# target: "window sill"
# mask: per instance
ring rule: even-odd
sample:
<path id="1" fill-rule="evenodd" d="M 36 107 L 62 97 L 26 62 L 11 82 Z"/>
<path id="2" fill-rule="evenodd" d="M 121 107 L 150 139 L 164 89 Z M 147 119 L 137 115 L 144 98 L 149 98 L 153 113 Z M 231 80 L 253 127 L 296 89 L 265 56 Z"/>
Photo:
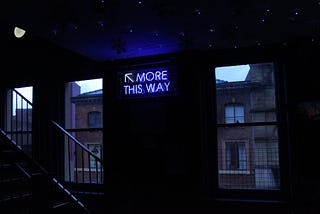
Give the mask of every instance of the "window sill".
<path id="1" fill-rule="evenodd" d="M 213 199 L 209 199 L 209 201 L 219 202 L 228 203 L 241 203 L 258 204 L 275 204 L 282 205 L 286 204 L 286 202 L 281 200 L 262 199 L 247 199 L 237 198 L 239 199 L 231 198 L 215 198 Z"/>
<path id="2" fill-rule="evenodd" d="M 219 174 L 245 174 L 249 175 L 250 174 L 250 170 L 219 170 Z"/>

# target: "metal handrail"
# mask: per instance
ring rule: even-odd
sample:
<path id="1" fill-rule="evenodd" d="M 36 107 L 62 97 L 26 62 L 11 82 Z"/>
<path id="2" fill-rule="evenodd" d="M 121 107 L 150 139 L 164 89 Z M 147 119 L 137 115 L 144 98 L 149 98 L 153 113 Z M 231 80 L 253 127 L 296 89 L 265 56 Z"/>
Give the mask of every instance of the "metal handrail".
<path id="1" fill-rule="evenodd" d="M 52 124 L 58 129 L 58 132 L 64 136 L 65 148 L 66 149 L 65 154 L 65 159 L 66 163 L 63 174 L 65 182 L 75 183 L 80 184 L 78 183 L 97 184 L 103 184 L 103 160 L 91 151 L 73 135 L 61 126 L 55 121 L 51 120 Z"/>
<path id="2" fill-rule="evenodd" d="M 12 90 L 16 93 L 22 98 L 23 98 L 23 100 L 27 102 L 27 104 L 31 105 L 32 107 L 32 103 L 24 96 L 19 92 L 17 90 L 13 89 L 10 90 Z"/>
<path id="3" fill-rule="evenodd" d="M 90 154 L 92 156 L 98 161 L 101 163 L 103 163 L 103 160 L 102 159 L 98 157 L 93 153 L 78 140 L 68 132 L 56 122 L 53 120 L 52 119 L 52 123 L 59 129 L 67 136 L 71 139 L 79 146 L 84 150 Z"/>
<path id="4" fill-rule="evenodd" d="M 14 147 L 21 155 L 25 155 L 29 161 L 33 163 L 42 174 L 46 175 L 51 182 L 52 182 L 66 194 L 68 195 L 71 201 L 73 201 L 81 207 L 87 212 L 85 213 L 90 213 L 86 206 L 80 201 L 63 186 L 62 183 L 55 178 L 51 176 L 49 172 L 33 159 L 31 155 L 23 149 L 24 146 L 29 145 L 29 139 L 28 134 L 32 134 L 32 128 L 29 123 L 33 119 L 29 120 L 28 113 L 28 107 L 32 108 L 32 103 L 20 93 L 14 89 L 10 89 L 9 97 L 7 97 L 8 104 L 5 111 L 7 115 L 5 115 L 6 120 L 4 129 L 0 128 L 0 133 L 4 135 L 11 143 Z M 13 114 L 12 116 L 13 111 L 19 107 L 17 104 L 18 100 L 21 102 L 21 110 L 23 105 L 27 104 L 26 120 L 23 114 L 23 109 L 19 118 L 17 112 L 15 118 Z M 24 174 L 25 178 L 32 179 L 33 175 L 27 172 L 20 164 L 16 163 L 16 167 Z M 103 161 L 97 157 L 89 150 L 85 147 L 78 141 L 71 136 L 73 140 L 93 157 L 98 160 Z M 16 93 L 15 100 L 16 102 L 14 106 L 13 99 L 13 93 Z M 24 139 L 23 135 L 27 134 L 27 139 Z M 27 140 L 27 144 L 19 141 Z M 21 125 L 21 130 L 18 130 L 19 125 Z M 56 124 L 59 128 L 61 131 L 61 127 L 57 124 Z M 28 130 L 23 130 L 26 128 Z M 66 134 L 64 130 L 63 133 Z M 20 121 L 18 121 L 20 117 Z M 15 126 L 14 128 L 13 123 Z"/>
<path id="5" fill-rule="evenodd" d="M 32 109 L 32 103 L 20 93 L 14 89 L 9 89 L 7 96 L 7 101 L 4 106 L 5 106 L 5 120 L 2 128 L 5 132 L 7 136 L 11 139 L 13 144 L 14 144 L 21 149 L 27 154 L 31 157 L 32 151 L 31 152 L 32 136 L 32 113 L 29 112 L 30 109 Z M 18 110 L 22 110 L 19 112 Z M 14 115 L 15 109 L 16 111 Z"/>

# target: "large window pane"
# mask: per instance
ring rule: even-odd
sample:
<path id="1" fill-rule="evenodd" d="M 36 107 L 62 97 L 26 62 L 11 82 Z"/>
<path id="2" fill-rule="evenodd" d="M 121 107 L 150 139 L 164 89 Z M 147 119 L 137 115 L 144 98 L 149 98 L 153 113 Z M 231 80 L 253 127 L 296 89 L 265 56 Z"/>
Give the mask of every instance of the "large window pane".
<path id="1" fill-rule="evenodd" d="M 11 89 L 7 90 L 7 102 L 5 106 L 5 121 L 4 125 L 5 125 L 4 129 L 8 135 L 16 144 L 19 147 L 29 155 L 31 156 L 32 152 L 31 150 L 32 144 L 32 112 L 33 86 L 26 86 L 28 87 L 23 87 Z"/>
<path id="2" fill-rule="evenodd" d="M 280 188 L 279 143 L 277 121 L 276 91 L 274 77 L 274 68 L 272 63 L 256 64 L 221 67 L 215 69 L 216 84 L 217 126 L 218 160 L 218 180 L 220 189 L 256 189 L 271 190 Z"/>
<path id="3" fill-rule="evenodd" d="M 227 123 L 231 120 L 225 120 L 221 117 L 233 109 L 225 109 L 225 105 L 229 106 L 234 105 L 234 116 L 241 116 L 243 110 L 244 108 L 244 118 L 238 118 L 248 123 L 251 122 L 274 122 L 277 120 L 276 115 L 276 100 L 275 93 L 274 70 L 273 63 L 265 63 L 261 64 L 256 64 L 233 66 L 218 67 L 215 71 L 217 95 L 217 123 Z M 243 104 L 243 107 L 239 107 L 238 103 Z"/>
<path id="4" fill-rule="evenodd" d="M 65 150 L 72 154 L 70 157 L 66 157 L 65 170 L 66 174 L 72 175 L 70 179 L 66 177 L 69 181 L 81 183 L 94 182 L 103 182 L 103 168 L 100 161 L 95 158 L 97 157 L 103 160 L 103 131 L 102 133 L 103 125 L 103 100 L 102 79 L 89 79 L 91 80 L 86 80 L 71 82 L 67 83 L 66 92 L 66 128 L 76 139 L 79 142 L 90 151 L 94 155 L 90 155 L 79 146 L 76 146 L 77 142 L 73 141 L 65 146 Z"/>
<path id="5" fill-rule="evenodd" d="M 86 80 L 71 82 L 67 83 L 66 94 L 66 129 L 85 128 L 93 128 L 102 127 L 101 120 L 103 112 L 102 111 L 102 96 L 103 92 L 102 87 L 102 79 L 89 79 L 91 80 Z M 93 127 L 89 127 L 92 125 Z"/>
<path id="6" fill-rule="evenodd" d="M 278 189 L 280 179 L 279 174 L 278 133 L 277 127 L 274 124 L 269 126 L 250 126 L 228 127 L 222 127 L 218 128 L 217 138 L 218 140 L 218 155 L 219 177 L 219 188 L 252 189 Z"/>

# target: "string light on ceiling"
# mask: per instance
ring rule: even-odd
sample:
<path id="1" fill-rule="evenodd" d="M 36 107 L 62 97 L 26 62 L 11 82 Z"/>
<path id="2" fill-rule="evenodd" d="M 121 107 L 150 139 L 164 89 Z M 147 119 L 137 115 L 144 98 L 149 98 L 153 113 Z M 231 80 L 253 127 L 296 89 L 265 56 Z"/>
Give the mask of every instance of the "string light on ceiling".
<path id="1" fill-rule="evenodd" d="M 276 43 L 282 46 L 284 41 L 288 45 L 300 38 L 307 38 L 308 42 L 319 42 L 320 22 L 319 16 L 320 10 L 320 0 L 312 1 L 277 1 L 273 0 L 240 2 L 233 0 L 229 0 L 227 4 L 210 0 L 199 1 L 195 0 L 187 1 L 183 5 L 177 0 L 166 1 L 162 0 L 141 0 L 127 1 L 93 0 L 76 5 L 60 1 L 52 3 L 52 7 L 48 7 L 47 14 L 53 17 L 46 23 L 38 23 L 30 28 L 32 20 L 26 20 L 29 32 L 34 32 L 75 51 L 79 50 L 86 55 L 106 60 L 113 57 L 132 56 L 137 52 L 137 48 L 141 46 L 143 54 L 155 54 L 186 49 L 210 49 L 239 48 L 249 46 L 263 46 Z M 71 38 L 77 38 L 71 42 L 67 42 Z M 87 47 L 85 53 L 83 47 Z"/>

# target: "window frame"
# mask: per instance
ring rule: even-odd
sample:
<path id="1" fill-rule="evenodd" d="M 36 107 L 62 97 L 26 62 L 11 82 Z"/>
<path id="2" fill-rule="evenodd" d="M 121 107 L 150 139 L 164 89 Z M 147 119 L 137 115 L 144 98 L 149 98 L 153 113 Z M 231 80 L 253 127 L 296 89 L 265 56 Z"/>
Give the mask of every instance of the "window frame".
<path id="1" fill-rule="evenodd" d="M 287 102 L 285 87 L 286 86 L 285 77 L 285 70 L 282 62 L 271 57 L 266 60 L 258 61 L 250 60 L 250 63 L 245 62 L 245 60 L 239 60 L 244 63 L 239 62 L 233 63 L 232 62 L 223 64 L 219 63 L 209 63 L 208 72 L 205 77 L 211 82 L 208 84 L 210 91 L 204 94 L 210 99 L 207 103 L 208 109 L 205 109 L 206 114 L 205 116 L 211 120 L 207 122 L 208 131 L 205 131 L 206 139 L 204 147 L 205 149 L 204 163 L 206 167 L 203 192 L 209 200 L 228 200 L 243 201 L 241 200 L 257 201 L 261 200 L 266 201 L 288 200 L 291 193 L 292 183 L 289 179 L 291 168 L 289 162 L 290 155 L 288 150 L 289 146 L 288 139 L 288 128 L 287 109 L 284 108 Z M 279 163 L 281 177 L 280 178 L 280 189 L 275 190 L 273 189 L 266 190 L 260 189 L 225 189 L 219 188 L 218 142 L 217 136 L 218 130 L 218 123 L 216 99 L 216 86 L 215 69 L 216 67 L 240 65 L 244 64 L 257 64 L 260 63 L 272 63 L 274 74 L 273 73 L 274 83 L 277 121 L 273 122 L 258 122 L 244 123 L 222 124 L 221 127 L 240 127 L 244 125 L 250 125 L 254 126 L 263 125 L 275 125 L 278 129 Z M 216 152 L 216 154 L 212 154 L 212 150 Z"/>
<path id="2" fill-rule="evenodd" d="M 86 143 L 87 148 L 94 154 L 99 158 L 101 159 L 102 155 L 102 145 L 99 143 L 95 143 L 89 142 L 91 143 Z M 90 159 L 88 169 L 90 168 L 92 170 L 96 170 L 96 169 L 100 170 L 101 166 L 101 164 L 100 163 L 96 164 L 97 163 L 94 158 L 90 156 Z M 97 147 L 98 151 L 97 155 L 90 147 L 92 147 L 90 146 Z M 93 163 L 92 165 L 92 161 L 94 161 Z"/>
<path id="3" fill-rule="evenodd" d="M 240 140 L 224 140 L 223 144 L 223 148 L 222 150 L 224 153 L 223 164 L 223 168 L 222 170 L 228 171 L 232 171 L 237 172 L 241 174 L 241 172 L 246 171 L 250 168 L 248 162 L 250 160 L 248 157 L 248 141 Z M 236 157 L 235 157 L 237 164 L 236 162 L 237 167 L 236 168 L 228 167 L 228 148 L 231 148 L 227 146 L 235 146 L 236 148 L 236 154 L 235 152 Z M 245 155 L 245 168 L 241 168 L 241 163 L 239 152 L 239 145 L 241 145 L 244 147 Z M 231 155 L 230 162 L 232 162 L 232 153 Z M 219 173 L 221 173 L 221 170 L 219 170 Z"/>
<path id="4" fill-rule="evenodd" d="M 65 130 L 70 133 L 86 147 L 88 148 L 88 144 L 99 144 L 96 140 L 90 141 L 83 140 L 82 137 L 87 133 L 92 135 L 96 135 L 95 138 L 96 138 L 101 134 L 101 138 L 99 138 L 101 141 L 100 145 L 101 145 L 101 158 L 103 161 L 104 153 L 104 144 L 103 146 L 104 138 L 104 113 L 103 115 L 104 107 L 104 81 L 103 77 L 96 77 L 98 78 L 93 78 L 72 80 L 65 82 L 64 95 L 65 102 L 64 105 L 64 118 Z M 90 81 L 97 79 L 101 79 L 102 83 L 102 89 L 96 89 L 102 91 L 101 98 L 101 111 L 93 109 L 92 111 L 89 111 L 82 116 L 86 119 L 79 122 L 83 127 L 79 126 L 75 123 L 73 124 L 69 122 L 70 118 L 76 121 L 76 109 L 72 107 L 73 104 L 71 100 L 73 97 L 71 84 L 75 83 L 79 81 Z M 98 183 L 104 184 L 104 179 L 105 175 L 104 169 L 104 165 L 95 165 L 99 167 L 91 167 L 91 157 L 89 161 L 86 155 L 86 162 L 83 167 L 79 167 L 75 166 L 74 169 L 77 172 L 90 172 L 94 173 L 95 172 L 102 173 L 102 177 L 97 175 Z M 99 112 L 100 114 L 101 122 L 100 126 L 94 127 L 89 127 L 89 112 Z M 92 101 L 86 102 L 90 104 L 97 101 L 96 97 L 92 97 Z M 71 117 L 70 111 L 74 111 L 74 117 L 75 118 Z M 97 90 L 93 90 L 88 92 L 93 92 Z M 77 152 L 76 150 L 70 152 Z M 75 181 L 71 181 L 76 183 L 77 179 Z M 64 161 L 68 161 L 65 158 Z M 73 160 L 76 162 L 79 160 Z M 80 93 L 75 96 L 82 94 Z"/>

